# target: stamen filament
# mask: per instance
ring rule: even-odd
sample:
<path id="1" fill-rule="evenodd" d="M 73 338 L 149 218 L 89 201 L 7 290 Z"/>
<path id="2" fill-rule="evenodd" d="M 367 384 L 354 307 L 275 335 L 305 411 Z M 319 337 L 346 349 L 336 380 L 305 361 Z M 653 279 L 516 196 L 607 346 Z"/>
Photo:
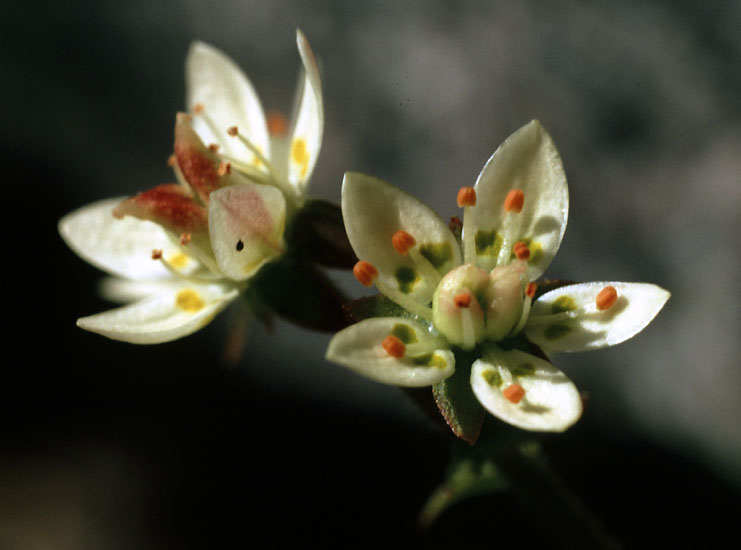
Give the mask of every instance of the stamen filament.
<path id="1" fill-rule="evenodd" d="M 276 172 L 272 164 L 262 153 L 257 146 L 252 143 L 252 142 L 239 132 L 237 126 L 232 126 L 226 131 L 230 136 L 237 137 L 265 166 L 272 177 L 272 178 L 277 180 Z"/>
<path id="2" fill-rule="evenodd" d="M 423 277 L 424 278 L 430 281 L 436 286 L 441 280 L 441 275 L 430 262 L 427 258 L 422 255 L 418 248 L 416 246 L 408 251 L 409 256 L 413 261 L 420 271 Z"/>
<path id="3" fill-rule="evenodd" d="M 520 332 L 524 327 L 527 324 L 531 307 L 532 301 L 532 297 L 526 294 L 525 298 L 523 302 L 523 307 L 520 319 L 513 329 L 509 334 L 508 337 L 514 336 Z"/>
<path id="4" fill-rule="evenodd" d="M 462 337 L 463 343 L 462 348 L 469 350 L 474 348 L 476 343 L 476 337 L 473 317 L 470 308 L 460 308 L 461 318 Z"/>
<path id="5" fill-rule="evenodd" d="M 441 339 L 432 339 L 417 343 L 406 345 L 406 354 L 409 356 L 417 356 L 429 353 L 439 349 L 444 349 L 449 347 L 449 344 L 445 341 Z"/>

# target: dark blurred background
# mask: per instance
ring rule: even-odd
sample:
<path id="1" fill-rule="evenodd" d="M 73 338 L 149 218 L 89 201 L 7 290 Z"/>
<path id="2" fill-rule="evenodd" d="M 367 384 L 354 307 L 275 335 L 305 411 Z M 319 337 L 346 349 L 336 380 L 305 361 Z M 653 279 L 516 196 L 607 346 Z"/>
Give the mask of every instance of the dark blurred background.
<path id="1" fill-rule="evenodd" d="M 299 536 L 301 541 L 378 542 L 426 545 L 479 539 L 566 548 L 571 544 L 510 495 L 482 497 L 450 511 L 426 534 L 415 529 L 415 514 L 444 474 L 450 440 L 398 390 L 366 381 L 322 360 L 328 337 L 278 322 L 272 334 L 254 324 L 243 360 L 233 367 L 221 361 L 225 336 L 236 312 L 226 312 L 200 333 L 172 343 L 144 348 L 110 341 L 75 328 L 74 319 L 111 307 L 95 294 L 101 274 L 67 249 L 55 230 L 59 217 L 100 198 L 130 194 L 173 179 L 165 161 L 170 152 L 175 111 L 184 109 L 183 61 L 190 41 L 199 38 L 224 50 L 248 72 L 266 108 L 290 109 L 299 66 L 294 33 L 299 26 L 310 40 L 322 67 L 326 119 L 325 140 L 309 193 L 337 201 L 344 170 L 372 173 L 422 197 L 443 216 L 454 214 L 457 188 L 472 184 L 489 155 L 509 134 L 533 118 L 539 118 L 557 142 L 569 180 L 572 210 L 563 244 L 547 275 L 580 280 L 653 281 L 674 293 L 664 310 L 644 333 L 612 350 L 555 357 L 555 361 L 590 397 L 585 417 L 565 435 L 540 437 L 554 468 L 604 530 L 626 547 L 726 547 L 741 505 L 741 373 L 739 369 L 738 250 L 741 197 L 741 3 L 733 1 L 547 2 L 106 1 L 6 3 L 1 24 L 0 148 L 6 193 L 3 234 L 10 239 L 4 264 L 7 355 L 0 374 L 0 549 L 242 548 Z M 356 297 L 363 289 L 338 273 L 337 281 Z"/>

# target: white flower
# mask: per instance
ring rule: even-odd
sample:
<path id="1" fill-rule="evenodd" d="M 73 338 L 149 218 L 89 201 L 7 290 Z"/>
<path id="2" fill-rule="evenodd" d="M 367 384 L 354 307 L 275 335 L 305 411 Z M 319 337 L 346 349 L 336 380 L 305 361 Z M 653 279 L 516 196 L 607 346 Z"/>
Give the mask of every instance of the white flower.
<path id="1" fill-rule="evenodd" d="M 179 113 L 175 127 L 175 154 L 170 158 L 178 183 L 160 185 L 126 200 L 114 199 L 95 203 L 69 214 L 60 221 L 58 230 L 69 246 L 84 259 L 116 277 L 105 281 L 102 294 L 113 300 L 132 304 L 77 320 L 80 327 L 114 339 L 143 344 L 170 341 L 200 329 L 236 297 L 262 265 L 278 257 L 285 250 L 283 236 L 286 220 L 302 204 L 305 189 L 320 149 L 323 127 L 323 116 L 319 75 L 313 54 L 303 34 L 297 30 L 297 40 L 305 75 L 298 93 L 299 101 L 291 132 L 293 154 L 280 166 L 279 156 L 271 155 L 265 116 L 250 81 L 230 59 L 210 46 L 198 42 L 192 46 L 187 63 L 188 99 L 200 102 L 195 117 Z"/>
<path id="2" fill-rule="evenodd" d="M 582 415 L 582 401 L 574 384 L 548 361 L 517 348 L 528 344 L 522 335 L 545 351 L 579 351 L 617 344 L 635 335 L 652 320 L 669 297 L 668 292 L 652 284 L 608 282 L 575 284 L 547 292 L 535 299 L 537 279 L 555 256 L 567 224 L 568 190 L 561 160 L 550 137 L 536 120 L 511 135 L 488 160 L 473 188 L 461 188 L 457 202 L 464 210 L 461 243 L 433 211 L 415 198 L 381 180 L 357 173 L 346 173 L 342 186 L 342 209 L 348 236 L 360 261 L 353 272 L 366 287 L 375 284 L 381 292 L 409 312 L 408 317 L 368 318 L 336 334 L 328 348 L 326 357 L 376 381 L 403 386 L 428 386 L 452 376 L 455 370 L 454 348 L 478 352 L 469 374 L 473 392 L 484 409 L 514 426 L 533 431 L 564 431 Z"/>

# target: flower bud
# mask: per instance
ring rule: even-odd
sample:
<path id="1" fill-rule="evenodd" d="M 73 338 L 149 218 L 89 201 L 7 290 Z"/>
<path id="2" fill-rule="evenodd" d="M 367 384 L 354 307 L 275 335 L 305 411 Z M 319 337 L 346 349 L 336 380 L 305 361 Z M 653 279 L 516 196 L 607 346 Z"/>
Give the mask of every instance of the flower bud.
<path id="1" fill-rule="evenodd" d="M 523 290 L 523 276 L 526 270 L 526 264 L 522 262 L 515 262 L 509 265 L 494 268 L 489 275 L 489 279 L 484 296 L 486 309 L 486 335 L 488 339 L 495 341 L 503 340 L 510 332 L 521 317 L 524 297 Z"/>
<path id="2" fill-rule="evenodd" d="M 485 315 L 478 297 L 483 296 L 489 280 L 489 273 L 471 264 L 466 264 L 448 272 L 440 282 L 433 297 L 433 322 L 436 329 L 452 344 L 465 349 L 471 349 L 485 337 Z"/>

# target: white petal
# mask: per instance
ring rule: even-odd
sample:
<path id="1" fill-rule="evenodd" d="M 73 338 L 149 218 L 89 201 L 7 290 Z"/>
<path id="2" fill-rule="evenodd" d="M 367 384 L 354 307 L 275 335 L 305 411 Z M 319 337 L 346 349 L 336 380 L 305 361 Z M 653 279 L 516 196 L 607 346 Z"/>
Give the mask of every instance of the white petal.
<path id="1" fill-rule="evenodd" d="M 594 282 L 565 286 L 544 294 L 533 303 L 525 331 L 529 339 L 548 351 L 578 351 L 595 349 L 620 343 L 630 338 L 645 328 L 661 309 L 670 296 L 669 292 L 655 285 L 646 283 Z M 608 309 L 600 312 L 596 305 L 596 296 L 607 286 L 615 287 L 618 296 L 617 301 Z M 574 307 L 571 311 L 562 311 Z"/>
<path id="2" fill-rule="evenodd" d="M 117 198 L 98 202 L 84 207 L 69 214 L 59 221 L 59 231 L 68 246 L 89 263 L 112 274 L 136 280 L 145 280 L 168 279 L 173 277 L 160 262 L 152 260 L 152 250 L 157 249 L 162 250 L 164 258 L 185 272 L 190 272 L 200 267 L 200 263 L 180 251 L 179 247 L 173 243 L 163 228 L 154 223 L 127 216 L 121 219 L 114 218 L 112 211 L 123 199 Z"/>
<path id="3" fill-rule="evenodd" d="M 115 277 L 104 277 L 98 284 L 99 293 L 104 299 L 117 303 L 126 304 L 147 298 L 155 294 L 168 291 L 177 286 L 182 286 L 181 281 L 175 278 L 156 280 L 132 280 Z"/>
<path id="4" fill-rule="evenodd" d="M 251 183 L 245 182 L 223 188 L 210 194 L 209 209 L 209 228 L 212 248 L 221 273 L 238 282 L 251 276 L 266 262 L 283 252 L 282 238 L 285 225 L 285 199 L 281 191 L 269 185 L 262 185 Z"/>
<path id="5" fill-rule="evenodd" d="M 238 295 L 237 289 L 232 286 L 214 284 L 210 285 L 191 285 L 181 283 L 139 302 L 91 316 L 78 319 L 77 324 L 82 328 L 102 335 L 112 339 L 141 344 L 162 343 L 182 337 L 197 331 L 211 321 L 216 314 Z"/>
<path id="6" fill-rule="evenodd" d="M 306 38 L 301 31 L 297 29 L 297 43 L 304 69 L 304 75 L 299 90 L 296 115 L 292 125 L 293 131 L 290 143 L 287 172 L 289 181 L 296 189 L 299 196 L 303 195 L 307 183 L 312 173 L 320 151 L 322 139 L 324 119 L 320 76 L 314 55 Z"/>
<path id="7" fill-rule="evenodd" d="M 509 262 L 513 245 L 522 240 L 531 246 L 530 278 L 534 279 L 544 272 L 558 249 L 566 227 L 569 201 L 567 183 L 560 157 L 551 138 L 538 121 L 534 120 L 511 135 L 495 152 L 481 171 L 475 186 L 477 197 L 476 206 L 467 209 L 465 227 L 481 238 L 480 242 L 486 242 L 486 236 L 493 245 L 485 249 L 481 244 L 477 251 L 477 264 L 486 270 Z M 513 188 L 524 192 L 524 203 L 521 213 L 506 212 L 503 205 L 508 194 Z M 497 248 L 495 236 L 501 238 L 501 248 Z"/>
<path id="8" fill-rule="evenodd" d="M 258 97 L 252 84 L 242 70 L 225 54 L 212 46 L 201 42 L 195 42 L 191 45 L 186 62 L 187 109 L 191 109 L 200 103 L 204 108 L 203 115 L 194 114 L 192 123 L 193 127 L 206 145 L 215 143 L 221 146 L 220 152 L 237 159 L 248 165 L 255 164 L 256 155 L 236 138 L 229 136 L 226 132 L 231 126 L 237 126 L 240 134 L 246 138 L 261 151 L 265 157 L 270 158 L 269 140 L 265 116 Z"/>
<path id="9" fill-rule="evenodd" d="M 438 275 L 444 274 L 461 263 L 460 247 L 445 223 L 435 212 L 417 199 L 382 180 L 362 174 L 347 172 L 344 177 L 342 191 L 342 212 L 349 240 L 358 258 L 371 263 L 379 271 L 379 278 L 385 285 L 401 291 L 416 302 L 427 305 L 430 301 L 439 281 Z M 424 255 L 427 249 L 437 264 L 430 274 L 425 275 L 425 267 L 432 267 L 427 261 L 422 265 L 409 254 L 401 256 L 392 245 L 392 236 L 399 230 L 404 230 L 416 240 L 418 248 Z M 411 270 L 418 279 L 406 288 L 399 276 L 400 270 Z"/>
<path id="10" fill-rule="evenodd" d="M 484 358 L 474 361 L 471 373 L 471 383 L 473 391 L 482 406 L 492 414 L 505 421 L 520 428 L 533 431 L 564 431 L 578 420 L 582 412 L 582 402 L 577 388 L 562 372 L 548 362 L 519 350 L 511 350 L 507 351 L 491 346 L 487 350 Z M 519 384 L 525 391 L 524 397 L 517 403 L 513 403 L 504 396 L 503 391 L 512 384 Z"/>
<path id="11" fill-rule="evenodd" d="M 426 326 L 413 320 L 404 318 L 372 318 L 360 322 L 337 333 L 330 342 L 326 355 L 327 359 L 347 367 L 360 374 L 376 381 L 388 384 L 409 387 L 418 387 L 432 385 L 452 375 L 455 369 L 455 360 L 452 352 L 444 347 L 445 342 L 431 336 Z M 407 346 L 408 354 L 398 359 L 390 356 L 382 346 L 382 341 L 394 331 L 398 335 L 400 330 L 413 335 L 417 342 L 411 341 Z"/>

